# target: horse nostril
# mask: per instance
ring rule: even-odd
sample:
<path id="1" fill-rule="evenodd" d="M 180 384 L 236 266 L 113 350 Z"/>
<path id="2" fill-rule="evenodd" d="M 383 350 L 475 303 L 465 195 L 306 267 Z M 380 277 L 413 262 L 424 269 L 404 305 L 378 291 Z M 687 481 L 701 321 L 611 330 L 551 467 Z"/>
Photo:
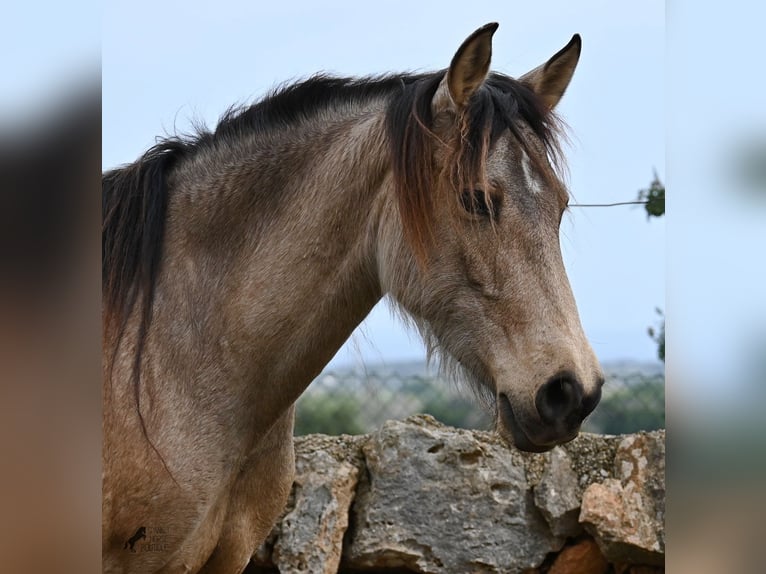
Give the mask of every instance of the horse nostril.
<path id="1" fill-rule="evenodd" d="M 565 421 L 575 412 L 579 412 L 583 402 L 583 387 L 574 375 L 568 372 L 563 372 L 554 376 L 538 390 L 535 401 L 538 412 L 543 421 L 550 424 L 554 424 Z"/>

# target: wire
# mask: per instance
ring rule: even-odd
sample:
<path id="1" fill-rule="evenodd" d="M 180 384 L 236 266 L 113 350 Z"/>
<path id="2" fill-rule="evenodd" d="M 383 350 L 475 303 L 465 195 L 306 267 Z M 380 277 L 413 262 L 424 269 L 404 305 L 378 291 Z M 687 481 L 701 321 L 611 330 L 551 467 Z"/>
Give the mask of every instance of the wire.
<path id="1" fill-rule="evenodd" d="M 605 204 L 571 204 L 567 207 L 607 207 L 625 205 L 644 205 L 648 203 L 647 201 L 628 201 L 624 202 L 621 202 Z"/>

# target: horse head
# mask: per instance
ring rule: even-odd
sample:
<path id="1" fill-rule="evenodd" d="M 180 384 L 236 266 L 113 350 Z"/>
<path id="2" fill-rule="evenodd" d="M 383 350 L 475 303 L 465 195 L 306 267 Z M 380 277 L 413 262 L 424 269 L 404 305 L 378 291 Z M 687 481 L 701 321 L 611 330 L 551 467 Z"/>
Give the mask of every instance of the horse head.
<path id="1" fill-rule="evenodd" d="M 580 55 L 581 41 L 577 35 L 547 62 L 516 80 L 489 72 L 493 37 L 497 24 L 489 24 L 476 31 L 460 46 L 446 72 L 416 86 L 402 100 L 398 114 L 406 119 L 397 130 L 390 119 L 394 184 L 402 241 L 390 236 L 385 239 L 380 273 L 394 299 L 413 317 L 429 345 L 458 367 L 492 405 L 499 433 L 522 450 L 543 451 L 576 437 L 583 419 L 594 409 L 600 399 L 603 374 L 582 328 L 561 255 L 558 230 L 570 196 L 559 174 L 560 123 L 553 111 L 571 80 Z"/>

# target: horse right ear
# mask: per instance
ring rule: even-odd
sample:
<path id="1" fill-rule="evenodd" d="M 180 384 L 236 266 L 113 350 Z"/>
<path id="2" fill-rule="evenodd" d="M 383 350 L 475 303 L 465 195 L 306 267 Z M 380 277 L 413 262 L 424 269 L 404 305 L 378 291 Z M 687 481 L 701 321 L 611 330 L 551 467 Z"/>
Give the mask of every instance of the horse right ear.
<path id="1" fill-rule="evenodd" d="M 580 56 L 582 40 L 579 34 L 575 34 L 568 44 L 542 65 L 522 76 L 519 81 L 531 88 L 541 99 L 543 103 L 549 110 L 554 108 L 562 97 L 572 78 Z"/>
<path id="2" fill-rule="evenodd" d="M 495 23 L 490 23 L 483 26 L 471 34 L 462 44 L 454 56 L 448 70 L 437 89 L 432 102 L 433 115 L 448 109 L 458 111 L 466 107 L 472 95 L 481 87 L 489 72 L 492 48 L 492 37 L 499 25 Z"/>

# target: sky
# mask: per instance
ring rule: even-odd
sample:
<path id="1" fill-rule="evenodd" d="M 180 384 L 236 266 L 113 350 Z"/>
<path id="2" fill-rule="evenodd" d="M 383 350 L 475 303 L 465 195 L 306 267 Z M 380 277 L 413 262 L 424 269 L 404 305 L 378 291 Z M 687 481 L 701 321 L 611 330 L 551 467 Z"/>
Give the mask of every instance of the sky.
<path id="1" fill-rule="evenodd" d="M 363 75 L 394 71 L 428 71 L 446 67 L 464 38 L 481 25 L 496 20 L 500 25 L 493 42 L 493 69 L 517 77 L 547 60 L 579 32 L 583 39 L 582 55 L 575 76 L 558 110 L 570 127 L 571 144 L 565 148 L 569 166 L 568 184 L 575 203 L 607 203 L 633 200 L 651 181 L 655 172 L 665 179 L 665 3 L 590 1 L 574 3 L 550 2 L 519 3 L 506 1 L 471 3 L 469 12 L 457 2 L 383 2 L 375 4 L 342 1 L 312 2 L 224 2 L 192 4 L 185 2 L 108 2 L 104 7 L 102 38 L 103 169 L 136 160 L 161 135 L 190 131 L 192 122 L 201 120 L 212 127 L 225 109 L 235 103 L 254 102 L 274 86 L 321 71 L 345 75 Z M 602 361 L 626 359 L 655 360 L 656 348 L 646 329 L 659 323 L 655 308 L 665 308 L 665 218 L 648 220 L 641 205 L 604 208 L 572 208 L 563 220 L 561 230 L 562 252 L 585 332 Z M 331 366 L 422 359 L 426 353 L 416 334 L 408 332 L 381 302 L 333 360 Z"/>

